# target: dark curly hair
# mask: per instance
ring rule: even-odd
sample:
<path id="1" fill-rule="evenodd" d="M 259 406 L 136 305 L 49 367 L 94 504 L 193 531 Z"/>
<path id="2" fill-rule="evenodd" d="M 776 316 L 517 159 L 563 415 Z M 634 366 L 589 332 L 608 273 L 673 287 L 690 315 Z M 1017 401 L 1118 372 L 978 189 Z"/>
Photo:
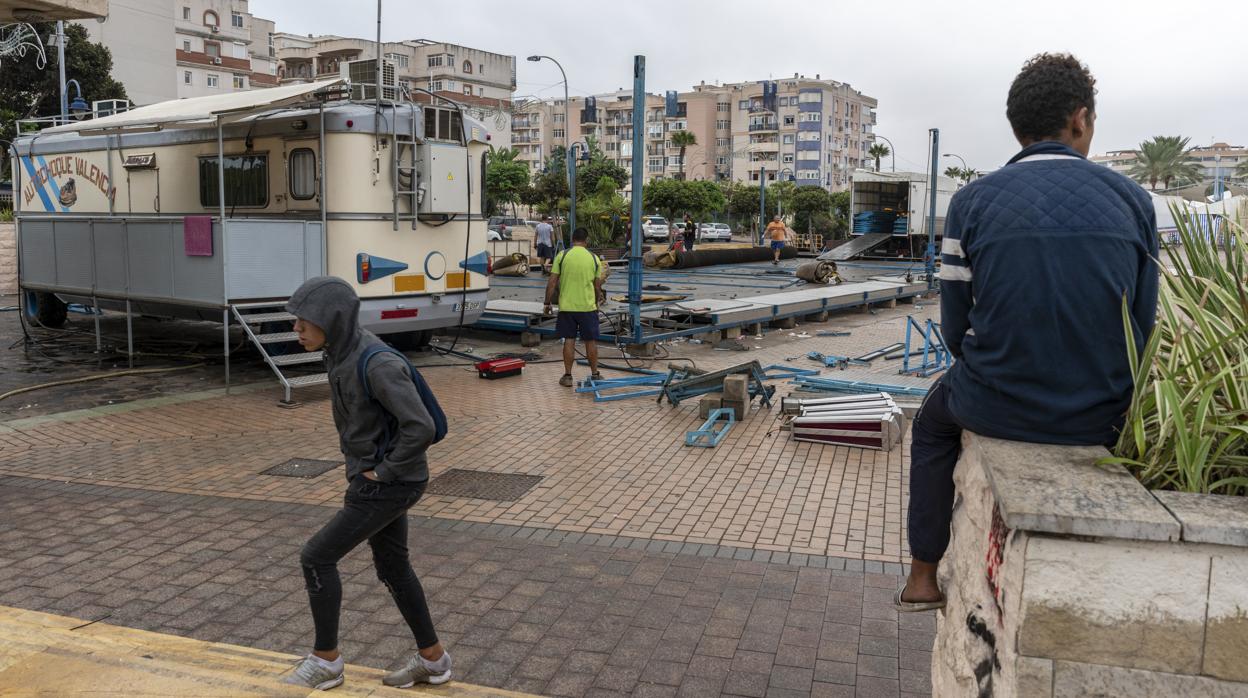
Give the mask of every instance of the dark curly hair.
<path id="1" fill-rule="evenodd" d="M 1072 55 L 1041 53 L 1028 60 L 1011 85 L 1007 100 L 1007 117 L 1017 138 L 1035 141 L 1050 139 L 1059 134 L 1069 118 L 1078 108 L 1086 106 L 1090 113 L 1095 111 L 1095 79 L 1084 64 Z"/>

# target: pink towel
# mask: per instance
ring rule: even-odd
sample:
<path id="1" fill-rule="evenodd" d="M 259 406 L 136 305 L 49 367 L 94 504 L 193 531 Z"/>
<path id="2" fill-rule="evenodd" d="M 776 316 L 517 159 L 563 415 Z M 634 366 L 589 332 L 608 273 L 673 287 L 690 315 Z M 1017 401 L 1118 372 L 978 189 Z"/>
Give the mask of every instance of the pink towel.
<path id="1" fill-rule="evenodd" d="M 184 251 L 187 256 L 213 256 L 212 216 L 185 216 L 184 221 Z"/>

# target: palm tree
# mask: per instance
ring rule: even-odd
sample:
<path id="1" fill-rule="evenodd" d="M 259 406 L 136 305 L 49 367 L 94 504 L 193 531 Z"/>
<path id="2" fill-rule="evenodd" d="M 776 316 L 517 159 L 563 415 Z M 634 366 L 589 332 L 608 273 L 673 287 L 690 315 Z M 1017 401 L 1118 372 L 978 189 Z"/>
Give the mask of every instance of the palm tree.
<path id="1" fill-rule="evenodd" d="M 868 155 L 875 159 L 875 170 L 879 173 L 881 164 L 881 158 L 885 157 L 891 154 L 889 147 L 881 143 L 876 143 L 871 146 L 868 151 Z"/>
<path id="2" fill-rule="evenodd" d="M 1184 184 L 1200 180 L 1200 172 L 1198 166 L 1190 160 L 1189 138 L 1178 136 L 1158 136 L 1151 140 L 1142 142 L 1136 152 L 1137 160 L 1128 172 L 1128 176 L 1141 183 L 1148 183 L 1150 189 L 1156 189 L 1159 181 L 1165 189 L 1171 188 L 1172 183 Z"/>
<path id="3" fill-rule="evenodd" d="M 962 180 L 962 169 L 955 166 L 950 166 L 943 172 L 944 176 L 957 180 Z"/>
<path id="4" fill-rule="evenodd" d="M 679 170 L 678 179 L 684 179 L 685 161 L 685 155 L 688 147 L 697 144 L 696 136 L 691 132 L 682 130 L 671 133 L 671 143 L 675 146 L 679 147 Z"/>

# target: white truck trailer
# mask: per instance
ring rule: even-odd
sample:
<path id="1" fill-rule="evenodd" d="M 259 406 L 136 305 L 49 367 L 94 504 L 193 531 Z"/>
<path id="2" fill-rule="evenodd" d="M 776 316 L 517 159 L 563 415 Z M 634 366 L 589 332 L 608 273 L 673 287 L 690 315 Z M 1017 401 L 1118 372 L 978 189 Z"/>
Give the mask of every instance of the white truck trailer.
<path id="1" fill-rule="evenodd" d="M 851 190 L 851 240 L 823 255 L 821 259 L 838 261 L 861 258 L 868 258 L 915 261 L 923 259 L 926 254 L 931 193 L 928 174 L 911 172 L 879 172 L 859 170 L 852 175 Z M 939 175 L 937 179 L 935 229 L 938 251 L 949 202 L 958 187 L 956 180 Z"/>

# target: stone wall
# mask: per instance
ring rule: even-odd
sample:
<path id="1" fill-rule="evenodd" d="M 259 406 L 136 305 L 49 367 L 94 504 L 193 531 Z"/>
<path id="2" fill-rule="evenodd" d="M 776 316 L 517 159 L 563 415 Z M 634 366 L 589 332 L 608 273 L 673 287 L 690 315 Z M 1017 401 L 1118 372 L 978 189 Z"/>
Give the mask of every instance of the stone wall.
<path id="1" fill-rule="evenodd" d="M 16 232 L 14 223 L 0 223 L 0 295 L 17 293 L 18 286 L 17 279 L 17 263 Z"/>
<path id="2" fill-rule="evenodd" d="M 1147 491 L 1121 467 L 1096 465 L 1105 449 L 1044 446 L 994 440 L 968 433 L 955 475 L 958 490 L 950 548 L 940 567 L 940 580 L 949 604 L 939 615 L 932 670 L 934 696 L 1066 697 L 1071 696 L 1248 696 L 1248 498 Z"/>

